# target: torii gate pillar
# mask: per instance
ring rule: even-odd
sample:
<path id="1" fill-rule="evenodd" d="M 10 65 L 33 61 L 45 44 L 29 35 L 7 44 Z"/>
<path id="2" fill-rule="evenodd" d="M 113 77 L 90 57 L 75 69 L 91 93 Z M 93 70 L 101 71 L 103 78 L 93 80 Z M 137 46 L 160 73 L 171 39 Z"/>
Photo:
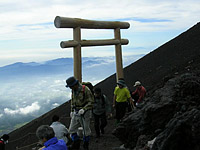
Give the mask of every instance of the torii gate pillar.
<path id="1" fill-rule="evenodd" d="M 79 43 L 77 46 L 73 47 L 73 54 L 74 62 L 73 60 L 74 66 L 74 77 L 78 79 L 81 83 L 82 81 L 82 67 L 81 63 L 82 65 L 81 60 L 81 46 Z M 80 42 L 81 40 L 81 31 L 80 27 L 75 27 L 77 28 L 73 28 L 73 35 L 74 37 L 73 36 L 74 41 Z"/>
<path id="2" fill-rule="evenodd" d="M 82 78 L 81 53 L 81 47 L 88 46 L 98 46 L 111 45 L 115 45 L 116 66 L 116 80 L 118 81 L 119 78 L 124 78 L 123 72 L 122 57 L 122 50 L 121 45 L 127 45 L 129 41 L 127 40 L 129 39 L 121 39 L 120 30 L 121 29 L 126 29 L 130 27 L 130 25 L 128 22 L 110 21 L 99 21 L 89 20 L 77 18 L 73 18 L 63 17 L 57 16 L 54 21 L 54 25 L 58 28 L 73 28 L 73 40 L 69 41 L 62 41 L 60 44 L 62 48 L 64 48 L 73 47 L 74 67 L 74 76 L 81 82 L 82 82 Z M 81 28 L 90 29 L 114 29 L 114 39 L 94 40 L 81 40 Z"/>
<path id="3" fill-rule="evenodd" d="M 116 64 L 116 80 L 118 81 L 119 78 L 124 78 L 123 71 L 122 56 L 121 43 L 115 45 L 115 50 Z M 121 41 L 120 28 L 118 28 L 114 29 L 115 40 L 116 39 L 117 39 Z"/>

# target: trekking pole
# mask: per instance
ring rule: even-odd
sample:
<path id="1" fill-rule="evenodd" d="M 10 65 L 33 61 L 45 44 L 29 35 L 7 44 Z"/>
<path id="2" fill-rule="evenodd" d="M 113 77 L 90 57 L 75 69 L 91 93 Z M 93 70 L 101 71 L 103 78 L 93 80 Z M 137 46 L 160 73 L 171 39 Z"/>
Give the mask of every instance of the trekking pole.
<path id="1" fill-rule="evenodd" d="M 83 130 L 84 135 L 83 135 L 85 138 L 85 132 L 84 121 L 83 120 L 84 116 L 83 115 L 79 116 L 81 117 L 81 119 Z"/>
<path id="2" fill-rule="evenodd" d="M 85 126 L 84 126 L 84 122 L 83 119 L 84 119 L 84 116 L 83 115 L 81 115 L 82 127 L 83 127 L 83 142 L 85 143 L 83 144 L 84 150 L 85 148 L 88 150 L 88 145 L 89 144 L 86 138 L 86 133 L 85 133 Z M 85 139 L 84 138 L 85 138 Z M 85 145 L 86 144 L 86 145 Z M 86 146 L 86 147 L 85 147 Z"/>

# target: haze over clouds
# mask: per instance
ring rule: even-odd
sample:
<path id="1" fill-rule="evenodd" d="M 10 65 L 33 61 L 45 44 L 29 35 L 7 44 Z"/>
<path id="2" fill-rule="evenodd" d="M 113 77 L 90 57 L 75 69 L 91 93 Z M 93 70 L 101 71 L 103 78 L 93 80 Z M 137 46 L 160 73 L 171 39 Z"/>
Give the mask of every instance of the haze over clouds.
<path id="1" fill-rule="evenodd" d="M 32 113 L 39 110 L 40 109 L 40 105 L 39 107 L 38 102 L 36 102 L 32 103 L 32 104 L 27 106 L 23 108 L 18 108 L 14 110 L 7 108 L 4 109 L 5 114 L 14 115 L 19 114 L 26 115 L 30 113 Z"/>
<path id="2" fill-rule="evenodd" d="M 0 79 L 1 84 L 0 89 L 0 104 L 1 102 L 0 111 L 0 118 L 4 116 L 11 115 L 15 116 L 18 115 L 40 115 L 62 104 L 71 98 L 70 88 L 65 88 L 66 83 L 65 82 L 66 78 L 73 74 L 72 70 L 69 70 L 66 66 L 66 72 L 63 73 L 61 64 L 65 65 L 66 64 L 72 66 L 72 59 L 73 58 L 69 59 L 61 59 L 53 60 L 50 62 L 43 62 L 40 67 L 40 63 L 37 63 L 37 67 L 42 69 L 36 69 L 34 65 L 30 64 L 30 66 L 23 68 L 24 65 L 27 66 L 28 64 L 19 64 L 11 66 L 11 69 L 9 69 L 9 65 L 7 68 L 0 69 L 0 73 L 5 74 L 3 71 L 7 70 L 7 72 L 3 80 Z M 87 58 L 83 58 L 83 64 L 85 64 L 83 67 L 83 81 L 90 81 L 94 85 L 102 80 L 108 76 L 112 75 L 115 71 L 115 58 L 110 56 L 111 57 L 105 57 L 93 58 L 95 57 Z M 128 65 L 134 61 L 142 57 L 142 55 L 134 55 L 130 56 L 125 56 L 123 61 L 124 67 Z M 30 68 L 33 72 L 27 74 L 26 68 Z M 41 72 L 44 68 L 47 74 L 41 76 Z M 53 68 L 57 68 L 57 72 L 53 71 L 50 67 L 50 63 Z M 13 72 L 16 74 L 13 77 Z M 17 73 L 16 70 L 20 70 Z M 45 66 L 46 63 L 47 69 Z M 67 63 L 71 62 L 71 64 Z M 19 67 L 16 69 L 14 68 Z M 98 73 L 101 72 L 101 74 Z"/>
<path id="3" fill-rule="evenodd" d="M 200 0 L 178 0 L 174 1 L 170 0 L 161 1 L 155 0 L 128 0 L 124 1 L 116 0 L 106 0 L 108 1 L 98 0 L 94 1 L 90 0 L 81 1 L 63 0 L 45 0 L 41 1 L 29 0 L 30 1 L 20 0 L 15 1 L 11 0 L 0 0 L 0 17 L 1 21 L 0 28 L 0 66 L 12 63 L 18 61 L 22 62 L 41 61 L 64 57 L 72 57 L 72 48 L 61 50 L 59 43 L 63 40 L 72 40 L 72 29 L 55 29 L 53 22 L 56 16 L 72 17 L 97 20 L 118 21 L 125 21 L 130 23 L 130 28 L 121 31 L 122 38 L 129 38 L 129 46 L 123 46 L 123 55 L 140 54 L 146 54 L 167 41 L 178 35 L 198 22 L 200 17 Z M 104 47 L 83 48 L 83 56 L 114 56 L 114 51 L 112 46 Z M 86 39 L 113 38 L 113 31 L 102 30 L 98 31 L 92 30 L 83 30 L 82 35 L 82 39 Z"/>

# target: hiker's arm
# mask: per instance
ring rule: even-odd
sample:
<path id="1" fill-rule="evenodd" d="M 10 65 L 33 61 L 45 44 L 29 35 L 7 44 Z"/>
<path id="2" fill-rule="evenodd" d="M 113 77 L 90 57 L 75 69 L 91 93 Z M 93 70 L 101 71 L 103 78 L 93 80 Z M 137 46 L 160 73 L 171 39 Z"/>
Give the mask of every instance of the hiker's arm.
<path id="1" fill-rule="evenodd" d="M 106 106 L 106 111 L 109 115 L 111 113 L 112 109 L 112 107 L 109 100 L 108 99 L 105 95 L 103 95 L 105 100 Z"/>
<path id="2" fill-rule="evenodd" d="M 91 110 L 93 106 L 94 102 L 94 97 L 90 90 L 86 87 L 85 90 L 85 101 L 87 101 L 87 104 L 85 105 L 83 109 L 86 111 L 87 110 Z"/>
<path id="3" fill-rule="evenodd" d="M 116 97 L 118 96 L 114 95 L 113 100 L 113 107 L 115 107 L 116 103 Z"/>
<path id="4" fill-rule="evenodd" d="M 137 93 L 137 89 L 130 94 L 133 96 Z"/>
<path id="5" fill-rule="evenodd" d="M 130 96 L 129 101 L 133 108 L 134 108 L 134 102 L 132 98 Z"/>

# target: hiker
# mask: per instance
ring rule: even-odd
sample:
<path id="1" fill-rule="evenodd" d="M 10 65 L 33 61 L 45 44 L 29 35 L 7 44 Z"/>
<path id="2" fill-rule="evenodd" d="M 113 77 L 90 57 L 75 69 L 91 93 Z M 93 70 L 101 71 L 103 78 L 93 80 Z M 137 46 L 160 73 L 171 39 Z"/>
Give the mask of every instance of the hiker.
<path id="1" fill-rule="evenodd" d="M 127 102 L 127 111 L 130 112 L 134 109 L 134 106 L 133 101 L 130 102 L 128 97 Z M 120 78 L 117 80 L 123 80 L 125 82 L 124 78 Z M 132 93 L 127 86 L 125 87 L 129 90 L 130 94 Z"/>
<path id="2" fill-rule="evenodd" d="M 135 88 L 136 86 L 136 90 L 134 92 L 133 91 L 131 95 L 134 100 L 134 105 L 137 107 L 139 107 L 139 103 L 140 105 L 143 101 L 146 94 L 146 90 L 142 85 L 140 81 L 136 81 L 134 85 Z"/>
<path id="3" fill-rule="evenodd" d="M 90 125 L 90 120 L 91 112 L 94 101 L 94 97 L 88 87 L 79 83 L 79 81 L 74 77 L 69 77 L 66 81 L 66 87 L 69 87 L 72 91 L 71 107 L 71 111 L 70 115 L 71 119 L 69 130 L 70 135 L 71 133 L 72 142 L 73 140 L 71 147 L 70 145 L 70 149 L 79 149 L 80 147 L 80 141 L 79 137 L 77 133 L 79 127 L 81 126 L 83 129 L 83 148 L 86 150 L 90 149 L 89 148 L 89 144 L 91 132 Z"/>
<path id="4" fill-rule="evenodd" d="M 9 135 L 8 134 L 4 134 L 0 139 L 0 150 L 5 150 L 5 146 L 8 142 L 9 138 Z"/>
<path id="5" fill-rule="evenodd" d="M 68 149 L 64 140 L 60 139 L 59 141 L 55 136 L 55 134 L 53 128 L 47 125 L 42 125 L 39 127 L 38 128 L 36 132 L 36 135 L 40 141 L 41 141 L 44 146 L 38 150 L 68 150 Z"/>
<path id="6" fill-rule="evenodd" d="M 115 87 L 114 94 L 113 102 L 113 106 L 116 110 L 116 123 L 118 124 L 125 115 L 127 106 L 127 101 L 128 99 L 131 104 L 133 103 L 133 102 L 129 91 L 127 87 L 126 86 L 125 81 L 121 79 L 122 80 L 118 80 L 117 85 L 119 86 Z"/>
<path id="7" fill-rule="evenodd" d="M 102 135 L 103 133 L 104 135 L 104 128 L 106 127 L 107 123 L 107 115 L 111 116 L 111 107 L 109 102 L 107 98 L 104 94 L 101 93 L 101 89 L 99 88 L 95 88 L 94 91 L 94 98 L 95 96 L 94 100 L 93 111 L 94 121 L 94 125 L 96 133 L 96 137 L 99 138 L 100 136 L 100 131 Z"/>
<path id="8" fill-rule="evenodd" d="M 91 82 L 83 82 L 80 84 L 87 86 L 90 90 L 92 94 L 93 96 L 94 94 L 94 90 L 93 89 L 94 87 Z M 90 119 L 92 119 L 92 115 L 93 117 L 92 112 L 92 111 L 90 111 Z"/>
<path id="9" fill-rule="evenodd" d="M 67 128 L 60 122 L 60 119 L 58 115 L 54 115 L 52 118 L 52 124 L 49 126 L 52 127 L 55 133 L 55 137 L 57 137 L 57 139 L 63 139 L 66 143 L 67 145 L 69 141 L 70 143 L 70 135 Z"/>

